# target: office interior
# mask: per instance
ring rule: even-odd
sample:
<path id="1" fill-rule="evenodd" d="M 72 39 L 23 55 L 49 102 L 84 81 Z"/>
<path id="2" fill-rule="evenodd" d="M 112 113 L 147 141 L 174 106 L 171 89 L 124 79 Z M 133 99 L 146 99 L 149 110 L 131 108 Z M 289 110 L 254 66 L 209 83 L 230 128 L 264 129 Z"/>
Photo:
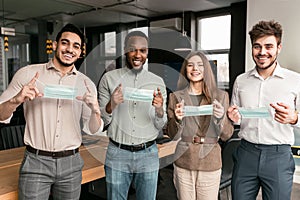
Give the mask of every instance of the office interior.
<path id="1" fill-rule="evenodd" d="M 300 73 L 300 57 L 295 54 L 300 51 L 300 45 L 296 45 L 298 41 L 299 30 L 295 19 L 299 19 L 300 14 L 297 10 L 300 5 L 299 0 L 184 0 L 93 0 L 28 0 L 24 1 L 14 0 L 0 0 L 0 23 L 1 27 L 0 46 L 0 93 L 6 88 L 15 72 L 20 68 L 30 64 L 47 62 L 53 55 L 51 43 L 55 38 L 58 31 L 67 23 L 72 23 L 80 27 L 86 37 L 85 56 L 76 63 L 76 68 L 90 77 L 97 86 L 102 75 L 107 71 L 124 66 L 124 38 L 127 33 L 133 30 L 141 30 L 149 36 L 149 52 L 147 64 L 148 70 L 157 74 L 163 78 L 167 86 L 168 92 L 175 91 L 179 71 L 182 61 L 189 51 L 176 51 L 178 41 L 184 36 L 191 45 L 192 50 L 204 50 L 210 59 L 213 66 L 219 88 L 225 89 L 230 95 L 234 80 L 237 76 L 253 67 L 250 43 L 248 32 L 255 23 L 260 20 L 278 20 L 283 26 L 283 50 L 278 59 L 283 66 Z M 22 107 L 18 107 L 10 124 L 1 124 L 1 127 L 25 125 Z M 300 185 L 300 157 L 295 154 L 296 169 L 294 183 Z M 300 147 L 300 130 L 295 130 L 295 146 Z M 92 185 L 85 185 L 85 192 L 90 192 Z M 300 193 L 300 189 L 296 189 Z"/>

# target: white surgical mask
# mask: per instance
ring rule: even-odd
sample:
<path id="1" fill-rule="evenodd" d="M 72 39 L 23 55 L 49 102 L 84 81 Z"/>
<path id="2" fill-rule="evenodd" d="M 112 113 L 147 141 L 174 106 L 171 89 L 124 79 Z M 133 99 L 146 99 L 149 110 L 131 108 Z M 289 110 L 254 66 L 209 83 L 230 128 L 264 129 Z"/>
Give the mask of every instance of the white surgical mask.
<path id="1" fill-rule="evenodd" d="M 267 107 L 248 108 L 242 108 L 242 107 L 238 109 L 240 114 L 241 114 L 242 119 L 243 118 L 267 118 L 271 117 L 270 113 Z"/>
<path id="2" fill-rule="evenodd" d="M 148 102 L 152 102 L 153 98 L 153 90 L 143 89 L 139 89 L 135 88 L 125 87 L 124 90 L 124 95 L 123 93 L 124 100 L 139 101 Z"/>
<path id="3" fill-rule="evenodd" d="M 195 116 L 212 115 L 213 113 L 213 105 L 210 104 L 210 105 L 193 106 L 184 106 L 183 110 L 184 112 L 184 116 Z"/>
<path id="4" fill-rule="evenodd" d="M 54 85 L 45 85 L 44 90 L 44 97 L 47 98 L 63 99 L 74 100 L 77 95 L 77 88 L 74 88 L 70 86 L 60 85 L 56 85 L 52 84 Z"/>

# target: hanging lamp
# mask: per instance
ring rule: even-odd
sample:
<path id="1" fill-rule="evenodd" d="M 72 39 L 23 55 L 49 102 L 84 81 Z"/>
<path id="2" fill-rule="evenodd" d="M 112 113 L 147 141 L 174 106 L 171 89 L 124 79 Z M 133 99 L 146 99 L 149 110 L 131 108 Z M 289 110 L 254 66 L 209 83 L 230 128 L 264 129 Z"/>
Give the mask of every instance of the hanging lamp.
<path id="1" fill-rule="evenodd" d="M 190 51 L 192 50 L 191 43 L 189 39 L 186 34 L 186 31 L 184 29 L 184 12 L 183 10 L 182 25 L 182 34 L 176 42 L 176 47 L 173 49 L 176 51 Z"/>

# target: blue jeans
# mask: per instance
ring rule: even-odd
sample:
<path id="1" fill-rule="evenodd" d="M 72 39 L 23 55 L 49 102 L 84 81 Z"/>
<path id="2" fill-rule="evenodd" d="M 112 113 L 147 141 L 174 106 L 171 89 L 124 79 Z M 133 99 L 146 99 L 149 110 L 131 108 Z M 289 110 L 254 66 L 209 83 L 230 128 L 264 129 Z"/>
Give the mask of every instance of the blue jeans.
<path id="1" fill-rule="evenodd" d="M 140 151 L 134 152 L 129 151 L 121 149 L 117 147 L 113 144 L 109 143 L 107 152 L 106 156 L 105 167 L 106 180 L 107 188 L 107 200 L 127 200 L 128 190 L 132 183 L 136 191 L 136 200 L 155 200 L 156 198 L 157 185 L 159 164 L 158 151 L 156 144 L 153 145 L 146 149 Z"/>

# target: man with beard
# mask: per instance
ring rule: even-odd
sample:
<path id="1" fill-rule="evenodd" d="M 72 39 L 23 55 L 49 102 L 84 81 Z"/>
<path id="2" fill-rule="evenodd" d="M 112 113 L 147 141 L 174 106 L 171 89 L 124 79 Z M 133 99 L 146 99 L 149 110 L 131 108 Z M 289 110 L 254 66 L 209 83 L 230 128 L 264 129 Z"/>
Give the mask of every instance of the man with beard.
<path id="1" fill-rule="evenodd" d="M 55 53 L 54 58 L 47 63 L 30 65 L 22 68 L 17 71 L 7 89 L 3 93 L 0 98 L 0 120 L 8 123 L 16 108 L 23 103 L 26 122 L 24 141 L 26 149 L 23 161 L 20 168 L 18 196 L 20 200 L 29 200 L 33 199 L 46 200 L 49 198 L 50 190 L 54 199 L 67 200 L 72 200 L 79 199 L 81 187 L 83 161 L 78 151 L 82 141 L 80 126 L 80 121 L 82 120 L 84 132 L 92 134 L 102 130 L 103 126 L 99 105 L 97 99 L 97 91 L 95 86 L 91 80 L 83 74 L 77 71 L 74 64 L 81 54 L 84 41 L 84 36 L 78 28 L 71 24 L 67 24 L 59 32 L 53 45 Z"/>
<path id="2" fill-rule="evenodd" d="M 251 39 L 252 49 L 252 56 L 255 63 L 255 68 L 243 74 L 238 76 L 234 84 L 232 98 L 231 102 L 232 106 L 228 109 L 228 117 L 235 123 L 240 124 L 240 130 L 239 135 L 242 139 L 241 144 L 233 156 L 235 162 L 232 180 L 232 195 L 234 200 L 255 199 L 261 186 L 263 199 L 281 200 L 286 199 L 290 199 L 293 181 L 293 174 L 295 169 L 295 165 L 291 150 L 291 146 L 294 142 L 294 138 L 293 127 L 300 127 L 299 116 L 298 112 L 300 108 L 300 74 L 281 67 L 277 59 L 282 47 L 281 41 L 282 33 L 282 28 L 279 23 L 273 21 L 261 21 L 255 25 L 249 33 Z M 243 108 L 262 109 L 263 107 L 268 109 L 263 115 L 267 114 L 267 118 L 258 115 L 254 118 L 249 118 L 240 113 Z"/>
<path id="3" fill-rule="evenodd" d="M 156 196 L 157 183 L 159 164 L 158 150 L 155 141 L 159 132 L 163 127 L 167 120 L 165 98 L 166 100 L 166 91 L 164 83 L 161 78 L 146 70 L 143 67 L 148 55 L 148 39 L 146 35 L 139 31 L 131 32 L 126 36 L 124 46 L 126 58 L 126 67 L 105 73 L 100 81 L 98 91 L 99 102 L 103 119 L 105 125 L 109 124 L 107 133 L 110 140 L 107 151 L 105 163 L 105 169 L 107 188 L 107 199 L 112 200 L 126 200 L 130 185 L 132 184 L 136 190 L 136 194 L 137 200 L 154 200 Z"/>

